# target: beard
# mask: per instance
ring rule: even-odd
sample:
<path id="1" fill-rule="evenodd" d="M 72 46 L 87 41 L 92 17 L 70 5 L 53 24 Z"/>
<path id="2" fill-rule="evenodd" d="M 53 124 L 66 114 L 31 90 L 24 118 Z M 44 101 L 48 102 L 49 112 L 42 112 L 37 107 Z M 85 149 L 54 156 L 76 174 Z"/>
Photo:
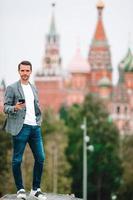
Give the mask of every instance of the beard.
<path id="1" fill-rule="evenodd" d="M 28 81 L 29 77 L 28 75 L 23 75 L 22 74 L 21 79 L 26 81 L 27 79 Z"/>

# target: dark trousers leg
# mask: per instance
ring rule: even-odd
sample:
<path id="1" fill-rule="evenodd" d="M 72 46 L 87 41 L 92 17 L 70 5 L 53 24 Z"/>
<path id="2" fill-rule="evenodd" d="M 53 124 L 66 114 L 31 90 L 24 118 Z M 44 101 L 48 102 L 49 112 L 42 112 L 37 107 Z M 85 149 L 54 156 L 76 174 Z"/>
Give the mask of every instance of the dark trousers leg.
<path id="1" fill-rule="evenodd" d="M 35 161 L 34 165 L 33 174 L 33 189 L 36 190 L 38 188 L 40 188 L 41 178 L 43 170 L 43 165 L 45 157 L 45 155 L 43 145 L 42 139 L 41 130 L 39 126 L 35 126 L 37 127 L 32 127 L 32 133 L 30 134 L 29 143 L 31 150 L 32 150 Z"/>
<path id="2" fill-rule="evenodd" d="M 17 136 L 13 136 L 13 149 L 12 166 L 13 174 L 16 186 L 18 190 L 24 188 L 23 184 L 21 168 L 21 164 L 23 155 L 25 148 L 28 138 L 29 132 L 31 130 L 27 129 L 29 128 L 23 127 L 19 134 Z"/>

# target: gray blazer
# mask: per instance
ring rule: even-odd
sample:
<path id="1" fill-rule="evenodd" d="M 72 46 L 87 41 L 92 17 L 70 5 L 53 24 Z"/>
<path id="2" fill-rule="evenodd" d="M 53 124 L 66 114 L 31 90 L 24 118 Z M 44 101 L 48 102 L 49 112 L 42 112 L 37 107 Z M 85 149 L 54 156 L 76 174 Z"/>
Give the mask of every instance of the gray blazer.
<path id="1" fill-rule="evenodd" d="M 19 99 L 25 99 L 22 87 L 20 81 L 18 81 L 8 86 L 5 93 L 4 106 L 4 111 L 7 115 L 7 118 L 5 126 L 5 130 L 13 135 L 17 135 L 20 131 L 22 128 L 24 121 L 26 113 L 26 108 L 20 109 L 22 110 L 14 111 L 14 107 L 16 103 L 17 103 Z M 34 96 L 34 103 L 36 119 L 37 125 L 41 126 L 41 111 L 39 105 L 38 95 L 37 91 L 33 85 L 31 84 L 30 83 Z"/>

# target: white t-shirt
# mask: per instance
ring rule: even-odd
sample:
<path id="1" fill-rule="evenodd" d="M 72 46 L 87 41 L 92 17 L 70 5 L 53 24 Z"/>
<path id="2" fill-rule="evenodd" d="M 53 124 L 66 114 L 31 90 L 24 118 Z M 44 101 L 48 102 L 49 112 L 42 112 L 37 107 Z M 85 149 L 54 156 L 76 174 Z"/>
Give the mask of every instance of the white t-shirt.
<path id="1" fill-rule="evenodd" d="M 21 84 L 24 94 L 25 98 L 26 108 L 26 115 L 25 117 L 24 124 L 33 125 L 37 125 L 36 120 L 35 112 L 34 103 L 34 97 L 32 89 L 30 85 L 31 84 L 23 85 L 25 84 Z"/>

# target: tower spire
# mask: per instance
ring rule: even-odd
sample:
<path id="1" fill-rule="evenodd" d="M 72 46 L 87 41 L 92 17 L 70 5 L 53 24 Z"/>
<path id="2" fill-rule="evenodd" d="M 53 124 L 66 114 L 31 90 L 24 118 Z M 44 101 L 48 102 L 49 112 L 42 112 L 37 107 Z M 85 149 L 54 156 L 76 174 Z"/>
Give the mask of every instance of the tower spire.
<path id="1" fill-rule="evenodd" d="M 50 23 L 50 29 L 47 35 L 46 36 L 45 53 L 44 57 L 43 58 L 43 66 L 42 71 L 39 72 L 39 73 L 44 75 L 45 76 L 60 76 L 62 73 L 62 65 L 61 61 L 62 61 L 60 54 L 60 38 L 59 34 L 57 34 L 55 23 L 54 8 L 55 10 L 55 3 L 53 3 L 51 4 L 52 8 L 52 15 Z"/>
<path id="2" fill-rule="evenodd" d="M 98 4 L 97 2 L 98 16 L 98 20 L 96 29 L 94 37 L 95 40 L 106 40 L 106 37 L 103 25 L 102 18 L 102 12 L 104 8 L 104 4 L 103 4 L 102 0 L 99 0 Z"/>
<path id="3" fill-rule="evenodd" d="M 50 27 L 50 31 L 49 32 L 51 36 L 56 35 L 56 31 L 55 20 L 54 10 L 56 5 L 55 3 L 52 3 L 51 7 L 52 5 L 52 15 Z"/>

